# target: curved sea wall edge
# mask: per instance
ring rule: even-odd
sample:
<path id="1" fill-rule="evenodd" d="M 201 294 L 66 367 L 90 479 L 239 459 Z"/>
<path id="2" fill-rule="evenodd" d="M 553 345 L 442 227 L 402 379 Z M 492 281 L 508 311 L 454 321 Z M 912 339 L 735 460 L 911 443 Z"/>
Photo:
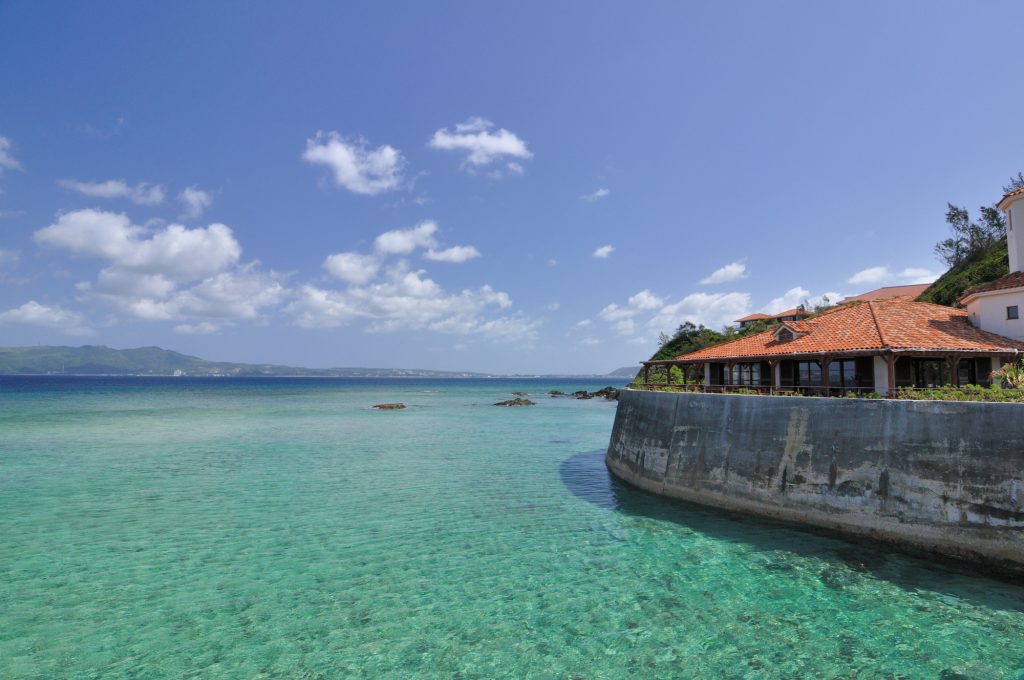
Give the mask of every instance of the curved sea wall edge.
<path id="1" fill-rule="evenodd" d="M 1024 404 L 881 400 L 677 393 L 623 390 L 620 398 L 606 460 L 611 473 L 627 482 L 657 494 L 711 506 L 833 530 L 976 562 L 992 569 L 1024 576 Z"/>

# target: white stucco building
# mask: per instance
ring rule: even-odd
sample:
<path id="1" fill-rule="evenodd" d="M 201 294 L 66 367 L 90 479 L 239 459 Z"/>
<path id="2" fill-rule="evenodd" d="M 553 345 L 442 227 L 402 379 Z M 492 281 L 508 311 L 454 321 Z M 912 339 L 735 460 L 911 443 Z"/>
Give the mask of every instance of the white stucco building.
<path id="1" fill-rule="evenodd" d="M 1024 270 L 1024 202 L 1024 188 L 1006 194 L 996 206 L 1007 215 L 1007 239 L 1010 273 L 1000 279 L 971 289 L 959 300 L 967 309 L 969 321 L 979 329 L 1017 340 L 1024 340 Z"/>

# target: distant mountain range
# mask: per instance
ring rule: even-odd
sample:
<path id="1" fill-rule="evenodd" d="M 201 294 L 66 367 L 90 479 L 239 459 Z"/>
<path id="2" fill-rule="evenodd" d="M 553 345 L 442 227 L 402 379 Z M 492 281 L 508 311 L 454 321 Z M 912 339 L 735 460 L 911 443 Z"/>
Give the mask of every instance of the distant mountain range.
<path id="1" fill-rule="evenodd" d="M 120 350 L 104 346 L 34 346 L 0 348 L 0 374 L 59 374 L 82 375 L 189 376 L 280 377 L 396 377 L 466 378 L 504 377 L 497 374 L 439 371 L 416 369 L 341 368 L 315 369 L 267 364 L 253 364 L 210 361 L 157 347 L 146 347 Z M 632 377 L 637 371 L 631 368 L 614 371 L 607 377 Z"/>

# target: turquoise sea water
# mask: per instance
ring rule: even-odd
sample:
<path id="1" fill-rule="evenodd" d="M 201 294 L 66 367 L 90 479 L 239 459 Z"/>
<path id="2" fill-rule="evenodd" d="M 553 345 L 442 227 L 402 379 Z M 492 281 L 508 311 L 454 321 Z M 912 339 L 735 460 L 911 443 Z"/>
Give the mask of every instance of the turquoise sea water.
<path id="1" fill-rule="evenodd" d="M 1024 678 L 1024 587 L 865 545 L 658 499 L 610 480 L 602 461 L 614 414 L 614 403 L 546 398 L 545 391 L 601 387 L 585 382 L 0 378 L 0 678 L 359 678 Z M 539 405 L 515 410 L 490 406 L 516 390 L 528 391 Z M 404 401 L 405 412 L 376 412 L 367 407 L 385 401 Z"/>

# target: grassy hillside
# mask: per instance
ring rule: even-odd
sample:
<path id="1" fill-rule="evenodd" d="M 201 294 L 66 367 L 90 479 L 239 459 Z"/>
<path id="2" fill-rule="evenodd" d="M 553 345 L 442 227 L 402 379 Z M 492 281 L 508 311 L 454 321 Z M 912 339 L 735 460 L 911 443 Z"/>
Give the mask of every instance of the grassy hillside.
<path id="1" fill-rule="evenodd" d="M 1009 273 L 1007 242 L 1003 239 L 975 257 L 951 268 L 931 285 L 918 299 L 922 301 L 951 306 L 957 305 L 957 300 L 971 287 L 998 279 Z"/>

